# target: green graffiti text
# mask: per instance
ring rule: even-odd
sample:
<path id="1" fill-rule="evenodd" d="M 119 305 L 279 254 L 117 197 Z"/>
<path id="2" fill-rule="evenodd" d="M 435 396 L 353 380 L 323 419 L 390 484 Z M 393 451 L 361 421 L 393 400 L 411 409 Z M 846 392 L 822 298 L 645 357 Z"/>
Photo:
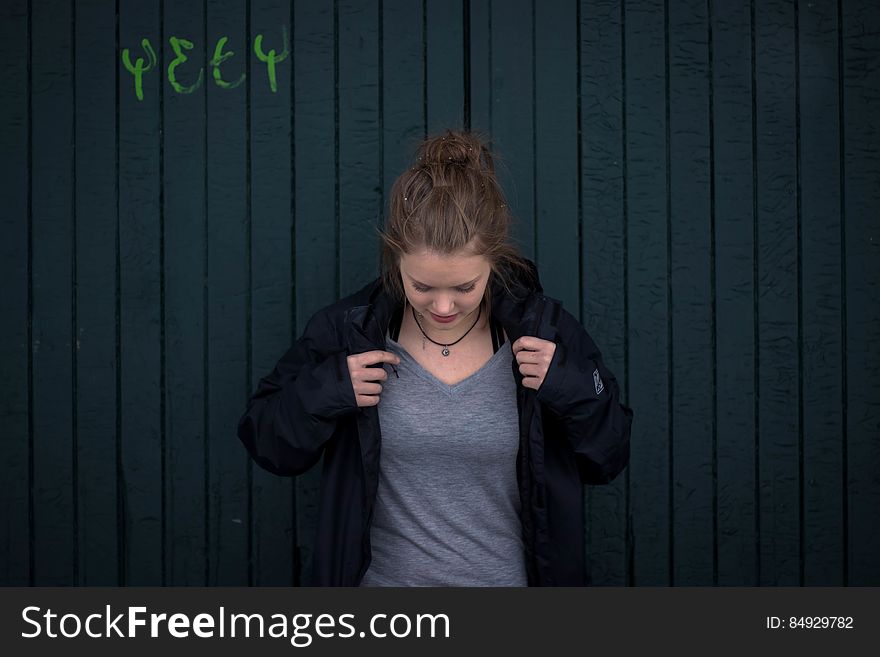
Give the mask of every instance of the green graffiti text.
<path id="1" fill-rule="evenodd" d="M 222 88 L 227 89 L 231 89 L 237 87 L 244 81 L 245 77 L 244 73 L 234 82 L 228 82 L 222 79 L 220 68 L 221 64 L 226 61 L 234 55 L 234 51 L 222 52 L 228 38 L 224 36 L 219 39 L 216 45 L 213 56 L 210 62 L 212 68 L 212 72 L 215 83 Z"/>
<path id="2" fill-rule="evenodd" d="M 169 81 L 175 91 L 182 94 L 189 94 L 195 91 L 202 84 L 204 69 L 200 67 L 197 81 L 189 86 L 184 85 L 177 81 L 175 70 L 178 66 L 188 61 L 188 58 L 181 49 L 190 50 L 194 49 L 194 44 L 190 41 L 172 36 L 168 39 L 176 58 L 168 65 L 167 76 Z"/>
<path id="3" fill-rule="evenodd" d="M 272 93 L 277 92 L 276 72 L 275 67 L 276 63 L 285 60 L 289 54 L 288 34 L 285 26 L 282 26 L 282 38 L 283 48 L 281 54 L 276 54 L 275 49 L 270 49 L 267 55 L 264 53 L 262 48 L 263 34 L 257 34 L 254 43 L 254 51 L 258 59 L 267 64 L 269 82 Z"/>
<path id="4" fill-rule="evenodd" d="M 230 81 L 224 79 L 221 66 L 236 54 L 231 50 L 225 50 L 230 37 L 222 36 L 217 39 L 210 61 L 198 69 L 198 74 L 194 75 L 195 69 L 191 68 L 189 73 L 184 73 L 183 78 L 194 81 L 190 84 L 185 84 L 178 79 L 181 74 L 181 66 L 188 63 L 192 65 L 191 54 L 196 48 L 195 43 L 183 37 L 171 36 L 168 40 L 173 55 L 166 72 L 168 81 L 173 90 L 180 94 L 191 94 L 202 86 L 205 81 L 205 67 L 209 67 L 214 84 L 223 89 L 234 89 L 242 84 L 246 78 L 246 72 L 242 72 L 238 78 Z M 289 35 L 287 26 L 281 25 L 282 45 L 280 52 L 274 48 L 264 51 L 264 35 L 258 32 L 253 43 L 253 50 L 258 61 L 266 64 L 269 84 L 272 93 L 277 93 L 277 64 L 286 60 L 290 55 Z M 135 94 L 138 101 L 143 101 L 144 97 L 143 84 L 144 74 L 158 67 L 158 59 L 149 39 L 145 38 L 140 42 L 146 57 L 137 57 L 133 64 L 128 47 L 121 51 L 122 64 L 134 77 Z"/>
<path id="5" fill-rule="evenodd" d="M 134 75 L 136 96 L 139 100 L 143 100 L 143 74 L 153 69 L 158 61 L 149 39 L 144 38 L 141 43 L 142 47 L 146 53 L 148 62 L 145 67 L 144 59 L 140 57 L 137 58 L 133 66 L 131 62 L 128 48 L 123 49 L 122 54 L 122 60 L 126 69 Z"/>

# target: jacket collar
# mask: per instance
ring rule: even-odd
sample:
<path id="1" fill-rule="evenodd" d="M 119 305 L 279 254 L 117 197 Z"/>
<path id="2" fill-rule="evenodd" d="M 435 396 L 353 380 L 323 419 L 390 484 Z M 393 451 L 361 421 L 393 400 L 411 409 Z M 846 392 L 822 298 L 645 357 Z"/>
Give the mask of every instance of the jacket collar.
<path id="1" fill-rule="evenodd" d="M 514 277 L 509 292 L 493 274 L 490 281 L 490 294 L 492 313 L 501 323 L 511 342 L 523 335 L 537 335 L 544 297 L 536 266 L 529 259 L 528 263 L 532 271 L 531 277 Z M 350 307 L 345 314 L 346 335 L 345 339 L 350 354 L 384 348 L 384 338 L 394 313 L 401 305 L 382 285 L 381 278 L 377 278 L 355 295 L 357 305 Z"/>

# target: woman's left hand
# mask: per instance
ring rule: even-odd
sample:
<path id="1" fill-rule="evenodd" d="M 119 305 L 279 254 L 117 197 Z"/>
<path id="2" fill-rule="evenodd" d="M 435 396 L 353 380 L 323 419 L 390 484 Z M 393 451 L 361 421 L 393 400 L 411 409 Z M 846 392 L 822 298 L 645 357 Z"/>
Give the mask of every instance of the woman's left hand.
<path id="1" fill-rule="evenodd" d="M 512 351 L 518 363 L 519 370 L 523 377 L 522 382 L 523 386 L 537 390 L 543 382 L 556 349 L 556 343 L 533 336 L 521 336 L 511 346 Z"/>

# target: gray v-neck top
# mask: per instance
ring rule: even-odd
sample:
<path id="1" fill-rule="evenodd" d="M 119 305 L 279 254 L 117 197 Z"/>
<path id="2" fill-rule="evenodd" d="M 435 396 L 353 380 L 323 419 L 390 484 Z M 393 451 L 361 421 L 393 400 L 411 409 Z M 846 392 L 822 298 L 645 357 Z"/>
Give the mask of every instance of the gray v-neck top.
<path id="1" fill-rule="evenodd" d="M 382 438 L 378 490 L 371 532 L 372 560 L 361 586 L 526 586 L 526 577 L 516 477 L 516 457 L 519 443 L 516 386 L 512 371 L 512 354 L 509 342 L 502 345 L 480 370 L 455 385 L 445 384 L 425 369 L 398 343 L 387 335 L 386 348 L 401 357 L 397 379 L 389 367 L 378 407 Z"/>

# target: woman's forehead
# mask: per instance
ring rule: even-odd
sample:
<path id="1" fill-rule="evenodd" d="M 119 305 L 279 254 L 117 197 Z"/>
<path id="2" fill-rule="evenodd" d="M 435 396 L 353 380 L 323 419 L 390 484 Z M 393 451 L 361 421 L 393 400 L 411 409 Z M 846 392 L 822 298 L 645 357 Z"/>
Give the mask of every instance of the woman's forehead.
<path id="1" fill-rule="evenodd" d="M 454 254 L 442 254 L 424 249 L 409 254 L 405 254 L 401 257 L 400 264 L 401 272 L 415 281 L 432 286 L 456 286 L 466 284 L 484 275 L 491 266 L 486 256 L 476 255 L 462 251 Z"/>

